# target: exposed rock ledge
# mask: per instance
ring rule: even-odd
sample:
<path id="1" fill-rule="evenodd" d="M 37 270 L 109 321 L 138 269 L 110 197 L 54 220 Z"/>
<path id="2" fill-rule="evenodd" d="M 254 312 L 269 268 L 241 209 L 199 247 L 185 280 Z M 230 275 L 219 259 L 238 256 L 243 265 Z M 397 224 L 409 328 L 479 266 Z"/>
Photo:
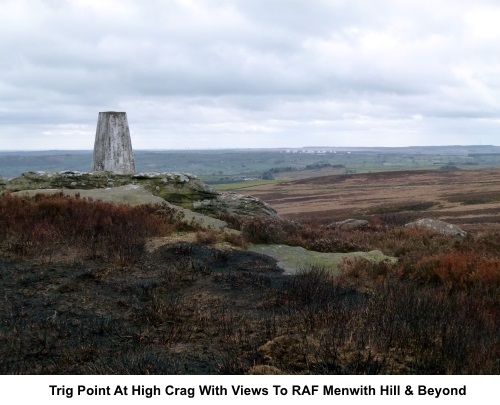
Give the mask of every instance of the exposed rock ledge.
<path id="1" fill-rule="evenodd" d="M 300 247 L 294 247 L 286 245 L 253 245 L 248 248 L 251 251 L 273 257 L 278 261 L 278 266 L 282 268 L 285 272 L 284 274 L 295 274 L 299 271 L 305 269 L 315 266 L 337 273 L 339 264 L 345 259 L 361 258 L 373 262 L 377 263 L 385 260 L 394 263 L 398 260 L 394 257 L 386 256 L 382 252 L 375 250 L 368 252 L 334 253 L 324 253 L 313 251 Z"/>
<path id="2" fill-rule="evenodd" d="M 54 194 L 62 192 L 66 195 L 73 196 L 78 195 L 83 198 L 90 198 L 97 200 L 119 204 L 127 204 L 132 206 L 146 204 L 158 204 L 169 207 L 182 214 L 180 220 L 188 223 L 197 222 L 201 227 L 209 229 L 220 230 L 227 228 L 227 223 L 222 221 L 167 202 L 163 198 L 155 196 L 139 185 L 128 185 L 113 188 L 84 190 L 72 189 L 58 189 L 26 190 L 14 192 L 14 194 L 27 195 L 35 195 L 39 193 Z"/>
<path id="3" fill-rule="evenodd" d="M 21 176 L 0 182 L 0 191 L 7 190 L 14 192 L 26 190 L 59 189 L 79 190 L 108 189 L 126 186 L 140 186 L 146 191 L 172 204 L 191 210 L 208 214 L 216 212 L 227 212 L 242 215 L 256 215 L 277 216 L 276 212 L 268 205 L 256 198 L 230 193 L 220 193 L 207 185 L 192 174 L 182 173 L 167 173 L 149 172 L 134 174 L 118 174 L 110 172 L 89 172 L 63 171 L 58 173 L 40 172 L 25 172 Z"/>

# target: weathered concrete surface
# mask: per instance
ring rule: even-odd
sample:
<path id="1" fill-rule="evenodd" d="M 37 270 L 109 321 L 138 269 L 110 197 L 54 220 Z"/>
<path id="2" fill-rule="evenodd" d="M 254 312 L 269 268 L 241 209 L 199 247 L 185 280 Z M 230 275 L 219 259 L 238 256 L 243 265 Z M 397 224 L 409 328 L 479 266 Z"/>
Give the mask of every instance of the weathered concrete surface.
<path id="1" fill-rule="evenodd" d="M 427 229 L 437 233 L 458 238 L 464 238 L 467 236 L 467 232 L 463 231 L 460 227 L 443 221 L 428 218 L 424 218 L 404 225 L 407 227 L 414 227 L 423 229 Z"/>
<path id="2" fill-rule="evenodd" d="M 253 245 L 248 248 L 251 251 L 273 257 L 278 261 L 278 266 L 282 268 L 285 272 L 284 274 L 295 274 L 298 270 L 306 269 L 312 266 L 317 266 L 331 271 L 337 274 L 339 265 L 344 259 L 353 258 L 362 258 L 374 262 L 379 262 L 383 260 L 387 260 L 393 263 L 397 261 L 396 258 L 388 256 L 377 250 L 366 252 L 336 253 L 324 253 L 313 251 L 300 247 L 294 247 L 286 245 Z"/>
<path id="3" fill-rule="evenodd" d="M 125 112 L 108 112 L 99 112 L 94 147 L 92 171 L 108 171 L 120 174 L 135 173 L 135 164 L 133 156 L 132 147 L 127 117 Z"/>

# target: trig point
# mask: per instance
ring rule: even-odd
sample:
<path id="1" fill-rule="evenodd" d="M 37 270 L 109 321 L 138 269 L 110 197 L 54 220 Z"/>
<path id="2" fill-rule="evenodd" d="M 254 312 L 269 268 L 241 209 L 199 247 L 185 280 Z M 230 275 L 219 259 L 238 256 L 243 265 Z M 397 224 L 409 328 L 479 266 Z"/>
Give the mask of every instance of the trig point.
<path id="1" fill-rule="evenodd" d="M 133 157 L 132 146 L 126 112 L 113 112 L 99 112 L 96 133 L 93 157 L 93 164 L 92 171 L 109 171 L 120 174 L 135 173 L 135 163 Z"/>

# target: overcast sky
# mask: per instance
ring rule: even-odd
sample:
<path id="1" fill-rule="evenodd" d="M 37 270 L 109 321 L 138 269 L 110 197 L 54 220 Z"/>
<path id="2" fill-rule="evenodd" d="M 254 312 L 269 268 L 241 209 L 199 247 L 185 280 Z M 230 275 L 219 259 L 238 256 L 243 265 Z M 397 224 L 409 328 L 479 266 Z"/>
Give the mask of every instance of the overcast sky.
<path id="1" fill-rule="evenodd" d="M 500 1 L 494 0 L 56 0 L 0 0 L 0 150 L 93 149 L 98 111 L 127 111 L 134 149 L 333 146 L 391 146 L 469 144 L 500 144 Z"/>

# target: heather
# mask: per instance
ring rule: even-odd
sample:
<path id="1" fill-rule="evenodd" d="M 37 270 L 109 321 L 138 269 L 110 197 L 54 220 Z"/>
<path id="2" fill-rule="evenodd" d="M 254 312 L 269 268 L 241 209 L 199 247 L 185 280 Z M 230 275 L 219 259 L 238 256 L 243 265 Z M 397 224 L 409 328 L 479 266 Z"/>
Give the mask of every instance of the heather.
<path id="1" fill-rule="evenodd" d="M 0 371 L 4 374 L 444 374 L 498 374 L 500 370 L 500 293 L 500 234 L 486 229 L 459 239 L 403 226 L 393 214 L 371 216 L 368 228 L 344 231 L 319 220 L 289 221 L 257 216 L 222 215 L 223 219 L 242 233 L 202 229 L 194 223 L 186 224 L 175 211 L 159 205 L 126 206 L 60 195 L 21 197 L 6 193 L 0 196 Z M 245 250 L 249 243 L 280 243 L 325 252 L 351 252 L 377 249 L 398 259 L 397 263 L 374 263 L 361 259 L 345 260 L 337 273 L 310 266 L 293 276 L 285 276 L 274 259 Z"/>

